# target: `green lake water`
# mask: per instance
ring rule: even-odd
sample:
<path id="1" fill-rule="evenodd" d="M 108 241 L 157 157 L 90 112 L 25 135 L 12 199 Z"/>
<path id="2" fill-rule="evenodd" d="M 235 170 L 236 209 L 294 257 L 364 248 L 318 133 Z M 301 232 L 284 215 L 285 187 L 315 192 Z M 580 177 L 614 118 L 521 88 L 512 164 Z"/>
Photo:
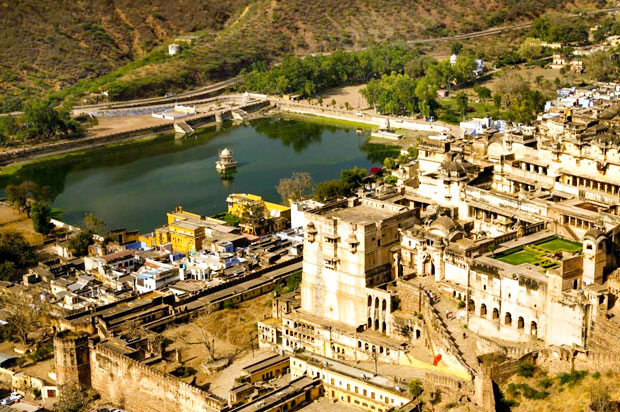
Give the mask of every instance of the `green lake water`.
<path id="1" fill-rule="evenodd" d="M 192 136 L 176 139 L 171 135 L 162 136 L 150 141 L 132 143 L 114 147 L 95 149 L 83 154 L 29 164 L 11 177 L 10 182 L 31 180 L 49 188 L 54 195 L 53 207 L 60 209 L 66 223 L 80 223 L 85 212 L 90 212 L 107 222 L 107 229 L 121 228 L 134 229 L 146 232 L 166 223 L 166 213 L 179 204 L 189 211 L 205 215 L 211 215 L 226 210 L 225 199 L 229 193 L 255 193 L 270 201 L 280 202 L 275 187 L 280 179 L 298 171 L 310 172 L 315 182 L 339 178 L 340 170 L 355 167 L 366 168 L 380 164 L 388 154 L 394 154 L 394 147 L 368 144 L 367 131 L 358 136 L 355 130 L 321 125 L 304 121 L 276 119 L 262 119 L 240 126 L 226 125 L 218 129 L 214 126 L 200 129 Z M 223 180 L 215 168 L 218 152 L 225 147 L 230 148 L 239 164 L 232 180 Z M 9 182 L 0 182 L 3 187 Z"/>

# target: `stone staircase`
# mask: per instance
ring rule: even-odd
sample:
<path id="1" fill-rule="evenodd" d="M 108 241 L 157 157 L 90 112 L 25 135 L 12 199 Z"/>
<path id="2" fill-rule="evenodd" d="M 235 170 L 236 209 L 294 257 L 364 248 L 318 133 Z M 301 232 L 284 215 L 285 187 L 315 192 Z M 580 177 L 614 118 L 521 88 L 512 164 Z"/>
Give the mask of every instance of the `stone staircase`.
<path id="1" fill-rule="evenodd" d="M 473 373 L 476 369 L 478 362 L 476 356 L 477 347 L 476 346 L 476 339 L 473 333 L 464 328 L 465 320 L 457 320 L 456 317 L 449 319 L 446 315 L 446 309 L 455 315 L 458 310 L 455 302 L 436 289 L 432 291 L 435 297 L 431 305 L 435 316 L 439 318 L 455 352 L 457 359 Z M 464 332 L 466 337 L 462 336 Z"/>
<path id="2" fill-rule="evenodd" d="M 184 121 L 179 121 L 174 123 L 174 127 L 175 131 L 176 132 L 184 134 L 190 134 L 194 132 L 194 129 L 188 124 Z"/>
<path id="3" fill-rule="evenodd" d="M 239 109 L 233 109 L 232 111 L 232 115 L 233 119 L 238 120 L 246 121 L 249 119 L 249 115 L 245 110 Z"/>

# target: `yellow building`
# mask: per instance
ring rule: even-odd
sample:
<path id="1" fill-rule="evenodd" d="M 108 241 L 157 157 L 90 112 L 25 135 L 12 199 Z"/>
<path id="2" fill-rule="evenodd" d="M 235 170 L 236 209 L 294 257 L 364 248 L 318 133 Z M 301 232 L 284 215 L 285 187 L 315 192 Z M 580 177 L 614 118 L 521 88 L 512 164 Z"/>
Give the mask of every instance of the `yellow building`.
<path id="1" fill-rule="evenodd" d="M 261 204 L 264 208 L 265 216 L 268 218 L 267 225 L 263 227 L 254 227 L 248 224 L 241 223 L 240 226 L 244 232 L 256 235 L 262 235 L 279 231 L 284 230 L 290 221 L 291 215 L 291 211 L 290 207 L 270 202 L 264 201 L 261 196 L 250 194 L 231 194 L 227 197 L 228 211 L 229 214 L 240 217 L 244 214 L 243 206 L 245 202 L 256 202 Z"/>
<path id="2" fill-rule="evenodd" d="M 202 243 L 205 236 L 205 227 L 190 221 L 174 221 L 168 225 L 173 251 L 184 253 L 186 254 L 192 251 L 197 251 L 202 249 Z"/>
<path id="3" fill-rule="evenodd" d="M 227 225 L 224 221 L 208 217 L 204 217 L 198 214 L 185 211 L 181 206 L 177 206 L 173 212 L 167 213 L 167 225 L 155 229 L 154 233 L 144 235 L 140 237 L 140 240 L 146 243 L 148 247 L 161 246 L 171 242 L 172 248 L 175 252 L 188 253 L 192 251 L 198 251 L 202 249 L 204 240 L 206 235 L 205 228 L 214 225 Z"/>

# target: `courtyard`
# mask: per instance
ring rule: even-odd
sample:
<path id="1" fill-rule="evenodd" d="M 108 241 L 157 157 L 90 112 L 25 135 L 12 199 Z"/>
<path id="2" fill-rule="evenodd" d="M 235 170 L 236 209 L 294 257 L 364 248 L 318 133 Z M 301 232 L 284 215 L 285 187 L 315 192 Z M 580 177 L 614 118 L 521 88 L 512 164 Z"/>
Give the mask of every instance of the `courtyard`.
<path id="1" fill-rule="evenodd" d="M 572 254 L 579 253 L 582 248 L 582 244 L 577 242 L 572 241 L 558 237 L 552 237 L 552 238 L 515 248 L 494 256 L 497 259 L 503 262 L 508 263 L 513 265 L 530 264 L 546 269 L 553 268 L 559 266 L 559 262 L 554 259 L 557 252 L 564 252 Z"/>

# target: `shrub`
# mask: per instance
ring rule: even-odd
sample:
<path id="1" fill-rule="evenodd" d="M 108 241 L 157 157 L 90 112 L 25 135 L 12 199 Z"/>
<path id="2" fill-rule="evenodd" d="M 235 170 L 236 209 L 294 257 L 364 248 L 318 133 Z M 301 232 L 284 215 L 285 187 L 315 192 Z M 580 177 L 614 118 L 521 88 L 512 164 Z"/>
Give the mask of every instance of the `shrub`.
<path id="1" fill-rule="evenodd" d="M 600 372 L 595 372 L 592 376 L 592 378 L 596 380 L 600 379 L 601 375 Z"/>
<path id="2" fill-rule="evenodd" d="M 457 305 L 459 309 L 461 309 L 465 307 L 465 302 L 461 300 L 457 303 L 459 304 Z"/>
<path id="3" fill-rule="evenodd" d="M 529 378 L 533 376 L 536 370 L 536 369 L 535 365 L 531 362 L 527 361 L 519 364 L 517 370 L 518 375 L 524 377 Z"/>
<path id="4" fill-rule="evenodd" d="M 561 373 L 556 376 L 560 385 L 565 385 L 566 383 L 569 387 L 573 387 L 577 384 L 587 376 L 587 371 L 581 370 L 572 370 L 568 373 Z"/>
<path id="5" fill-rule="evenodd" d="M 550 393 L 543 391 L 539 391 L 524 383 L 510 383 L 507 387 L 507 391 L 510 396 L 514 398 L 522 394 L 525 398 L 530 399 L 537 399 L 537 400 L 546 398 Z"/>
<path id="6" fill-rule="evenodd" d="M 552 384 L 551 378 L 545 377 L 538 381 L 538 386 L 539 386 L 544 389 L 548 389 Z"/>

